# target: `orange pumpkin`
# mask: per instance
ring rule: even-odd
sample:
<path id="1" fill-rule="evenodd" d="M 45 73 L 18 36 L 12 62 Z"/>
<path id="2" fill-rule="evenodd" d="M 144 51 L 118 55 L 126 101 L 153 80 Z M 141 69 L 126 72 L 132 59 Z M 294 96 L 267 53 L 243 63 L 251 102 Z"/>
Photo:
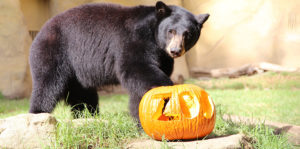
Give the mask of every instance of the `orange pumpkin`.
<path id="1" fill-rule="evenodd" d="M 188 84 L 183 85 L 165 86 L 154 88 L 147 92 L 143 97 L 140 103 L 139 108 L 139 115 L 142 127 L 147 134 L 151 137 L 157 140 L 161 140 L 163 136 L 168 140 L 187 139 L 191 139 L 200 138 L 205 136 L 212 132 L 213 128 L 214 128 L 216 115 L 213 101 L 210 97 L 204 90 L 197 86 Z"/>

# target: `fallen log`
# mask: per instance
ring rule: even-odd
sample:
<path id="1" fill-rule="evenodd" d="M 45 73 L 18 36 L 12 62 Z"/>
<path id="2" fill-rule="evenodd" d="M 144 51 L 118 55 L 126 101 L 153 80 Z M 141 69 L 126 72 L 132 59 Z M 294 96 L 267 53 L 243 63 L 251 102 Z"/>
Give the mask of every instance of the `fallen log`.
<path id="1" fill-rule="evenodd" d="M 197 68 L 193 68 L 189 71 L 191 71 L 191 76 L 194 77 L 211 77 L 216 78 L 225 77 L 234 78 L 246 75 L 249 76 L 256 74 L 261 73 L 268 71 L 279 72 L 299 72 L 299 68 L 287 67 L 282 66 L 265 62 L 260 62 L 262 63 L 248 64 L 244 65 L 240 67 L 226 68 L 214 69 L 210 70 L 206 70 Z"/>

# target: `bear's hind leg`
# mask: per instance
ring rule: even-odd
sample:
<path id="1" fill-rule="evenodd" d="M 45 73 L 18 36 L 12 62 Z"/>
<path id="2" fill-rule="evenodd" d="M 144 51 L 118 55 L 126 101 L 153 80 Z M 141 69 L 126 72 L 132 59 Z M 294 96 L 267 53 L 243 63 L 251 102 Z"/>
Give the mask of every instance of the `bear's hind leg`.
<path id="1" fill-rule="evenodd" d="M 99 113 L 98 97 L 97 90 L 94 88 L 86 88 L 82 87 L 82 85 L 76 81 L 73 81 L 70 86 L 69 91 L 69 92 L 66 98 L 66 102 L 72 107 L 72 111 L 75 118 L 79 118 L 79 117 L 83 116 L 82 113 L 85 108 L 85 106 L 88 110 L 93 116 Z"/>

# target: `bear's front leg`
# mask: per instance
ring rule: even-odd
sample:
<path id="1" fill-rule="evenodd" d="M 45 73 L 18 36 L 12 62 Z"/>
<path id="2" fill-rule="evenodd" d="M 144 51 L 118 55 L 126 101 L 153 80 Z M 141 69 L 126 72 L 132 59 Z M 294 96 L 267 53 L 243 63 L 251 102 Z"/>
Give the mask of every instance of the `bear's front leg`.
<path id="1" fill-rule="evenodd" d="M 129 105 L 130 111 L 131 116 L 137 120 L 140 124 L 139 115 L 139 104 L 143 96 L 146 92 L 152 88 L 160 86 L 166 86 L 173 85 L 173 83 L 169 77 L 160 69 L 157 66 L 146 63 L 139 62 L 139 63 L 132 64 L 130 65 L 126 65 L 126 68 L 120 68 L 119 70 L 119 74 L 118 74 L 121 85 L 127 89 L 129 93 L 130 97 Z"/>

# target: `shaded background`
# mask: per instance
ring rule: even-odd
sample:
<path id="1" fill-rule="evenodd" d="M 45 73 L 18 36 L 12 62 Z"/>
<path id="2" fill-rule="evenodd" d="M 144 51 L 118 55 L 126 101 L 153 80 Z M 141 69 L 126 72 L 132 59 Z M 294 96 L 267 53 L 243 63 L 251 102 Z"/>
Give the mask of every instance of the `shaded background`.
<path id="1" fill-rule="evenodd" d="M 300 0 L 196 0 L 164 0 L 165 3 L 181 6 L 196 14 L 203 13 L 210 13 L 211 16 L 204 26 L 201 37 L 196 46 L 192 49 L 184 56 L 175 60 L 175 69 L 171 79 L 175 80 L 182 76 L 183 78 L 193 77 L 193 70 L 197 69 L 206 70 L 217 68 L 235 67 L 250 63 L 254 63 L 264 61 L 290 67 L 300 67 Z M 31 79 L 28 61 L 28 54 L 32 41 L 44 23 L 50 18 L 70 8 L 83 4 L 93 2 L 107 2 L 116 3 L 128 6 L 141 5 L 153 5 L 157 2 L 153 0 L 128 0 L 124 1 L 120 0 L 0 0 L 0 92 L 5 96 L 9 98 L 21 98 L 30 96 L 31 88 Z"/>

